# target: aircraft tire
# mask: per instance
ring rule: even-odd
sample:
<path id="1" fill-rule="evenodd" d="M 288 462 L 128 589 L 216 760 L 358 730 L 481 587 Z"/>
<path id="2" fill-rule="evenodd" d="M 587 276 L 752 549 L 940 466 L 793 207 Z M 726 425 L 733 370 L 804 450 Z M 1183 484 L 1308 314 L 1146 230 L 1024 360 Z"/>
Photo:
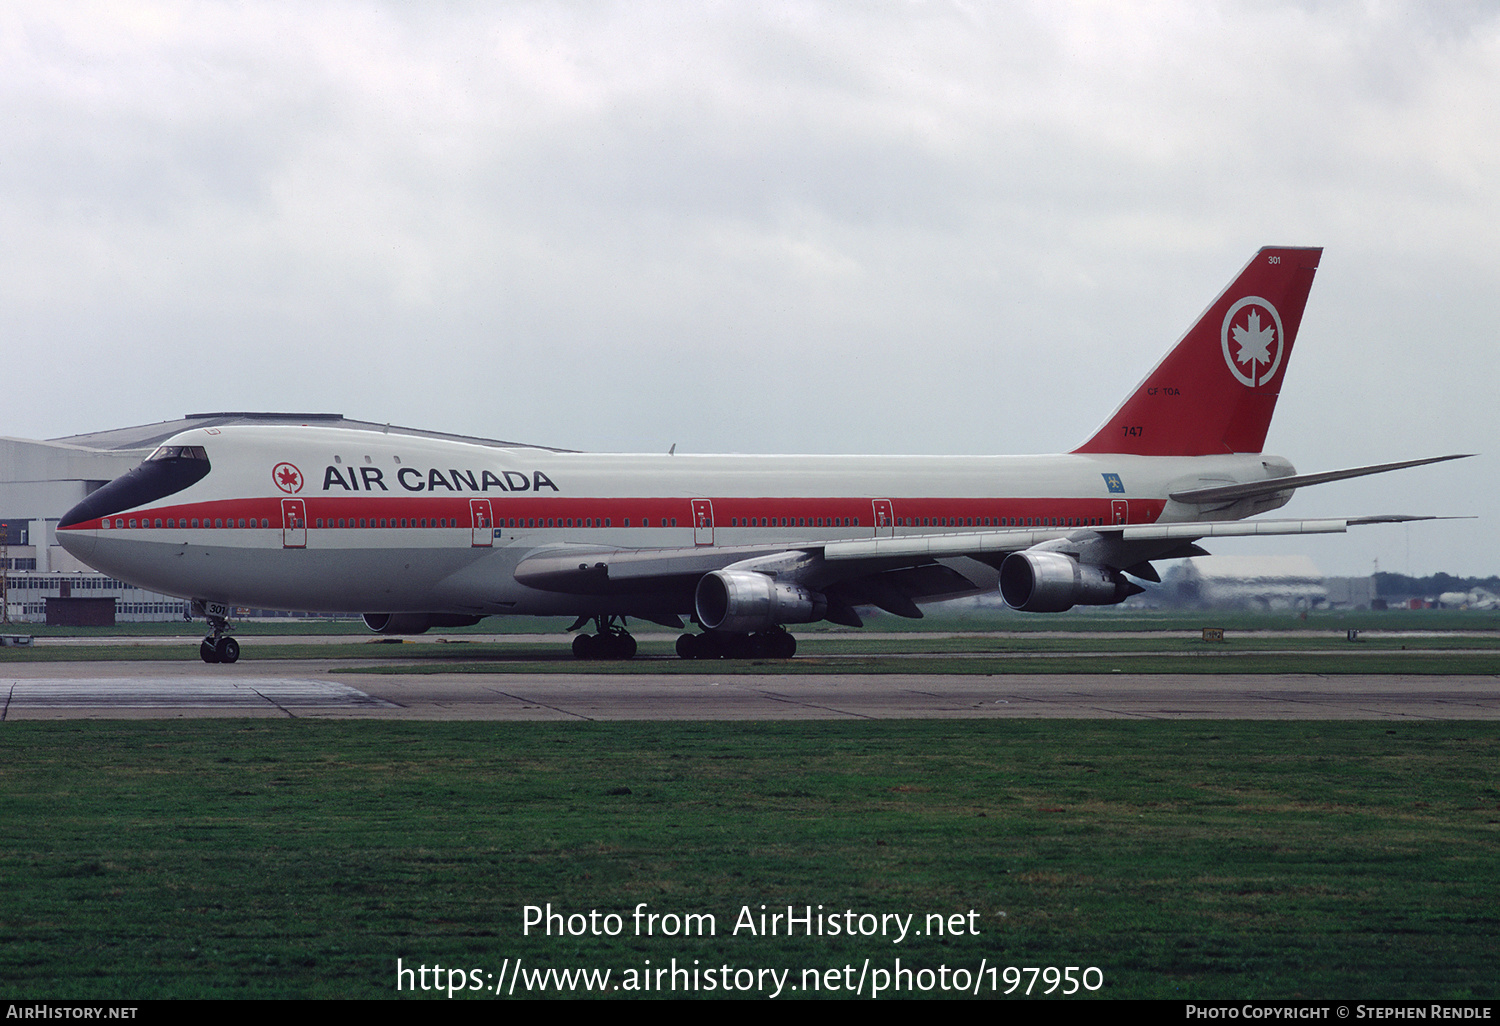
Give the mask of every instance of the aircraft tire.
<path id="1" fill-rule="evenodd" d="M 762 646 L 757 635 L 740 634 L 726 638 L 725 657 L 737 659 L 753 659 L 759 657 L 762 653 Z"/>
<path id="2" fill-rule="evenodd" d="M 683 659 L 691 659 L 700 658 L 698 636 L 693 634 L 684 634 L 679 636 L 675 646 L 677 655 Z"/>
<path id="3" fill-rule="evenodd" d="M 790 659 L 796 654 L 796 638 L 788 632 L 782 630 L 766 634 L 768 655 L 772 658 L 783 659 Z"/>
<path id="4" fill-rule="evenodd" d="M 576 659 L 587 660 L 596 658 L 596 648 L 594 636 L 586 634 L 579 634 L 573 639 L 572 650 Z"/>
<path id="5" fill-rule="evenodd" d="M 240 645 L 233 637 L 221 637 L 216 645 L 217 661 L 227 664 L 236 663 L 240 655 Z"/>
<path id="6" fill-rule="evenodd" d="M 214 643 L 213 639 L 205 638 L 200 645 L 200 657 L 204 663 L 212 664 L 216 664 L 220 662 L 220 658 Z"/>
<path id="7" fill-rule="evenodd" d="M 707 659 L 718 659 L 726 657 L 730 653 L 731 639 L 716 632 L 706 632 L 698 636 L 698 658 Z"/>

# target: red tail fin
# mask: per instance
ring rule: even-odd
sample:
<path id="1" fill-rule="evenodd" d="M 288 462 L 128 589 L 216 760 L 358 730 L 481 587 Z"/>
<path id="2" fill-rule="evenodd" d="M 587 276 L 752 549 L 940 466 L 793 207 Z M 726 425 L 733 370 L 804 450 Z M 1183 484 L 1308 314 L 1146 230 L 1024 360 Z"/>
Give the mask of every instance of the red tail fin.
<path id="1" fill-rule="evenodd" d="M 1281 247 L 1262 249 L 1092 438 L 1074 452 L 1177 456 L 1261 451 L 1322 249 Z"/>

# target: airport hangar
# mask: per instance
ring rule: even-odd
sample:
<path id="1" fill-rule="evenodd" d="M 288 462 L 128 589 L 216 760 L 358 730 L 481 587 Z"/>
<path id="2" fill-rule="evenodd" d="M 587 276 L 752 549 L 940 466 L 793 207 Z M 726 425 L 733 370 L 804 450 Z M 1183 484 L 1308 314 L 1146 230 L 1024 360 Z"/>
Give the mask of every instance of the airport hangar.
<path id="1" fill-rule="evenodd" d="M 46 440 L 0 437 L 0 548 L 0 619 L 30 622 L 84 622 L 93 624 L 184 619 L 188 608 L 185 600 L 142 590 L 88 568 L 56 543 L 55 528 L 64 513 L 93 491 L 134 468 L 165 440 L 185 430 L 247 424 L 315 425 L 443 439 L 504 448 L 548 448 L 534 445 L 346 419 L 341 414 L 219 412 L 189 414 L 181 419 Z M 285 611 L 249 610 L 240 615 L 286 615 Z"/>

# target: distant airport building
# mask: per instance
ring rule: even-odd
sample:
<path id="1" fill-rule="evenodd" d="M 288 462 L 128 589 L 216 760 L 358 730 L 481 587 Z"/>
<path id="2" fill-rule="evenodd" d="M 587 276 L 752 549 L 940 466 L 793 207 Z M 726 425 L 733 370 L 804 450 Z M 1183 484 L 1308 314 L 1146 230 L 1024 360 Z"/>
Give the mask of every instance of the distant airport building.
<path id="1" fill-rule="evenodd" d="M 1163 579 L 1163 590 L 1171 603 L 1193 608 L 1278 609 L 1304 610 L 1326 605 L 1329 597 L 1323 576 L 1311 559 L 1304 556 L 1229 556 L 1192 557 L 1174 566 Z"/>
<path id="2" fill-rule="evenodd" d="M 109 599 L 114 602 L 114 621 L 181 620 L 187 605 L 182 599 L 146 592 L 89 569 L 56 543 L 55 528 L 65 512 L 95 490 L 132 469 L 165 440 L 184 430 L 246 424 L 316 425 L 453 440 L 507 448 L 538 448 L 523 444 L 346 419 L 338 414 L 222 412 L 191 414 L 177 420 L 45 440 L 0 437 L 0 564 L 5 574 L 0 583 L 0 604 L 12 622 L 59 622 L 71 618 L 90 618 L 96 623 Z M 271 611 L 249 611 L 248 616 Z"/>
<path id="3" fill-rule="evenodd" d="M 1330 609 L 1361 609 L 1368 610 L 1384 608 L 1380 605 L 1376 578 L 1372 575 L 1363 577 L 1351 577 L 1325 578 L 1324 585 L 1327 592 L 1327 603 Z"/>

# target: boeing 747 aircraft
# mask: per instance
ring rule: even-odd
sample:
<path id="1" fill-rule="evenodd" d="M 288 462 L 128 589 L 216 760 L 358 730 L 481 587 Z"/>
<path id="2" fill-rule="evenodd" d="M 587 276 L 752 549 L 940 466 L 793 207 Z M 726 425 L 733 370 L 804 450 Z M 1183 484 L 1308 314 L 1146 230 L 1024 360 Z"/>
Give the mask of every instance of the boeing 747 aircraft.
<path id="1" fill-rule="evenodd" d="M 919 603 L 995 589 L 1016 610 L 1045 612 L 1120 602 L 1159 578 L 1153 562 L 1205 553 L 1198 542 L 1213 537 L 1341 532 L 1351 525 L 1421 518 L 1390 516 L 1305 520 L 1246 520 L 1284 505 L 1298 487 L 1451 459 L 1456 455 L 1300 476 L 1286 459 L 1261 452 L 1321 252 L 1313 247 L 1261 250 L 1094 435 L 1069 454 L 1033 456 L 920 457 L 619 455 L 492 447 L 423 437 L 320 427 L 253 426 L 194 429 L 172 437 L 129 473 L 94 492 L 67 513 L 57 529 L 60 544 L 92 567 L 145 588 L 190 599 L 213 632 L 200 645 L 203 661 L 233 663 L 240 655 L 228 619 L 234 605 L 313 611 L 363 611 L 371 629 L 395 635 L 476 623 L 490 615 L 576 616 L 574 651 L 580 658 L 630 658 L 636 652 L 627 617 L 681 628 L 686 617 L 703 629 L 678 638 L 681 657 L 790 657 L 796 645 L 786 626 L 826 620 L 859 627 L 862 606 L 920 618 Z"/>

